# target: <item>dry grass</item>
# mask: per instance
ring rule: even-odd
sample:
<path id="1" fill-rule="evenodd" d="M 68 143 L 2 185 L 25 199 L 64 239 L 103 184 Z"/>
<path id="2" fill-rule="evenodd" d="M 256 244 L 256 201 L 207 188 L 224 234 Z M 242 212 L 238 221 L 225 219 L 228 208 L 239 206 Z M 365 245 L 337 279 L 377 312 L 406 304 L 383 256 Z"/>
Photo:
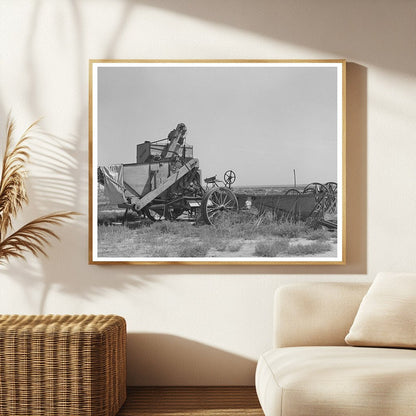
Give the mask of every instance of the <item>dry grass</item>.
<path id="1" fill-rule="evenodd" d="M 317 241 L 310 244 L 295 244 L 288 247 L 287 252 L 288 256 L 299 256 L 312 255 L 321 253 L 329 251 L 331 248 L 331 244 Z"/>
<path id="2" fill-rule="evenodd" d="M 309 240 L 328 241 L 327 240 L 332 237 L 334 233 L 329 231 L 325 229 L 312 229 L 307 233 L 306 238 Z"/>
<path id="3" fill-rule="evenodd" d="M 49 245 L 51 238 L 59 239 L 58 235 L 50 227 L 60 225 L 78 213 L 72 212 L 57 212 L 39 217 L 27 223 L 14 232 L 12 222 L 24 205 L 29 203 L 26 191 L 26 179 L 27 175 L 26 166 L 29 159 L 29 148 L 27 143 L 32 137 L 32 131 L 37 122 L 33 123 L 18 140 L 14 140 L 14 122 L 9 116 L 7 128 L 5 149 L 1 166 L 0 189 L 0 264 L 6 263 L 11 257 L 25 259 L 25 254 L 29 252 L 36 256 L 41 254 L 46 256 L 45 247 Z"/>
<path id="4" fill-rule="evenodd" d="M 297 238 L 304 237 L 310 232 L 310 228 L 304 223 L 293 223 L 286 221 L 282 222 L 270 224 L 271 228 L 270 233 L 273 235 L 286 238 Z"/>
<path id="5" fill-rule="evenodd" d="M 256 244 L 255 249 L 255 254 L 260 257 L 274 257 L 285 254 L 289 247 L 289 241 L 286 239 L 277 239 L 279 240 L 266 241 L 262 241 Z"/>
<path id="6" fill-rule="evenodd" d="M 205 257 L 209 249 L 210 248 L 208 244 L 204 243 L 199 243 L 185 242 L 185 244 L 181 244 L 180 248 L 177 252 L 177 257 Z"/>
<path id="7" fill-rule="evenodd" d="M 244 242 L 240 240 L 236 240 L 238 241 L 231 241 L 226 247 L 227 250 L 233 253 L 238 252 L 241 248 L 243 246 Z"/>
<path id="8" fill-rule="evenodd" d="M 278 222 L 267 216 L 258 217 L 245 211 L 223 215 L 220 221 L 214 225 L 197 224 L 185 221 L 161 221 L 153 223 L 149 221 L 138 221 L 128 226 L 113 225 L 109 226 L 99 225 L 98 230 L 98 238 L 99 256 L 130 257 L 220 257 L 271 257 L 317 255 L 329 251 L 333 246 L 333 233 L 325 230 L 314 230 L 302 223 Z M 310 240 L 308 244 L 299 244 L 299 239 L 303 242 Z M 240 253 L 244 248 L 244 255 Z"/>

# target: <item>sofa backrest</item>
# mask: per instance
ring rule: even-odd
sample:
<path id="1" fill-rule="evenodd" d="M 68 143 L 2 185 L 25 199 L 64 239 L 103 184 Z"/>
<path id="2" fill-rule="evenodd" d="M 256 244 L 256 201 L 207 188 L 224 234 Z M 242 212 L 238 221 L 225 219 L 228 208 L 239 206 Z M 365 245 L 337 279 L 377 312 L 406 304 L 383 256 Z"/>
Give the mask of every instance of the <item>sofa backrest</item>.
<path id="1" fill-rule="evenodd" d="M 273 339 L 274 347 L 309 346 L 341 346 L 346 345 L 344 339 L 350 328 L 362 299 L 369 287 L 370 283 L 304 283 L 284 286 L 276 290 L 274 304 L 274 335 Z"/>

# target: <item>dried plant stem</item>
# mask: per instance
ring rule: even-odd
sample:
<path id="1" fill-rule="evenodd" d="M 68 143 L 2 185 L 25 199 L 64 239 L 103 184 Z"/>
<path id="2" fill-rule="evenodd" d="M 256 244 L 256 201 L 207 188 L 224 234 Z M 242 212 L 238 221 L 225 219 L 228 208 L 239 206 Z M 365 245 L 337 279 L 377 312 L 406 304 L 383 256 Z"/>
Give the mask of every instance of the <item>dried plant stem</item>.
<path id="1" fill-rule="evenodd" d="M 29 149 L 25 141 L 31 138 L 30 134 L 37 121 L 28 127 L 14 146 L 13 143 L 13 136 L 15 128 L 14 123 L 9 116 L 7 127 L 6 145 L 2 163 L 2 169 L 0 181 L 0 264 L 7 262 L 11 257 L 24 258 L 24 253 L 29 252 L 35 255 L 41 254 L 46 255 L 45 248 L 49 244 L 49 239 L 53 237 L 59 239 L 56 233 L 50 229 L 51 226 L 60 225 L 66 220 L 78 214 L 72 211 L 64 212 L 58 212 L 40 217 L 31 221 L 13 233 L 6 237 L 7 233 L 12 227 L 12 219 L 24 205 L 28 203 L 28 199 L 25 184 L 25 180 L 27 176 L 26 168 L 26 164 L 29 158 Z"/>
<path id="2" fill-rule="evenodd" d="M 51 237 L 59 239 L 58 235 L 48 227 L 61 224 L 64 220 L 68 219 L 77 214 L 76 212 L 58 212 L 43 216 L 31 221 L 23 226 L 15 232 L 2 241 L 0 243 L 0 264 L 5 262 L 11 257 L 24 258 L 23 253 L 26 252 L 30 252 L 35 255 L 44 254 L 46 257 L 45 246 L 50 245 L 49 238 Z"/>

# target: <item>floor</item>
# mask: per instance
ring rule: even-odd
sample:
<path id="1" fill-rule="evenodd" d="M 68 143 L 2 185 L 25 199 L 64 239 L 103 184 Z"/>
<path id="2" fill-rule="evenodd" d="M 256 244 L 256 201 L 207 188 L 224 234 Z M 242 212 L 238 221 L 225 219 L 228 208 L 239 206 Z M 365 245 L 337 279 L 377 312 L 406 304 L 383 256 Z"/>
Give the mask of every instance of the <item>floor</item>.
<path id="1" fill-rule="evenodd" d="M 127 396 L 127 400 L 117 416 L 139 416 L 137 415 L 158 416 L 242 416 L 246 415 L 253 416 L 264 416 L 257 399 L 254 387 L 240 387 L 128 387 Z"/>

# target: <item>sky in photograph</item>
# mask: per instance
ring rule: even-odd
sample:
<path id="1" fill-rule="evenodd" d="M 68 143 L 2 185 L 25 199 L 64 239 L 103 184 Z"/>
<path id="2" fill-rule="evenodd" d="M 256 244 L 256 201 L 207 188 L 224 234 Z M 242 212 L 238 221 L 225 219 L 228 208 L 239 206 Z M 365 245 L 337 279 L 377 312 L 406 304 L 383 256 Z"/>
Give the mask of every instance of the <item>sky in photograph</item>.
<path id="1" fill-rule="evenodd" d="M 337 181 L 337 75 L 335 67 L 262 67 L 98 67 L 97 90 L 98 119 L 97 123 L 98 165 L 136 162 L 136 145 L 147 140 L 152 141 L 168 137 L 168 133 L 180 123 L 185 123 L 188 129 L 186 142 L 194 147 L 194 157 L 198 158 L 203 178 L 215 175 L 221 179 L 226 170 L 231 169 L 238 175 L 235 185 L 244 186 L 293 184 L 293 169 L 296 169 L 298 184 Z"/>

